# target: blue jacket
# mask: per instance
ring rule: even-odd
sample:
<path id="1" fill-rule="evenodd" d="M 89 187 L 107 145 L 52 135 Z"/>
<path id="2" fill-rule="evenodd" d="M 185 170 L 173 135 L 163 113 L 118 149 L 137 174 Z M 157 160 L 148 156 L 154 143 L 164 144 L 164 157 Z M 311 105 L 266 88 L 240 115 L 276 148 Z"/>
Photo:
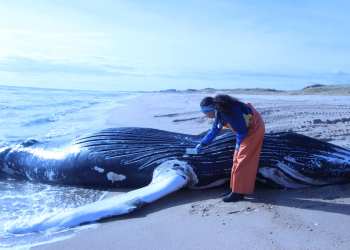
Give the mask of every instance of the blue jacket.
<path id="1" fill-rule="evenodd" d="M 212 127 L 205 137 L 203 137 L 200 143 L 202 145 L 206 145 L 210 144 L 220 131 L 225 125 L 229 125 L 235 130 L 236 134 L 236 150 L 240 149 L 239 148 L 241 143 L 247 135 L 249 127 L 249 123 L 253 114 L 251 109 L 245 103 L 237 102 L 232 108 L 232 112 L 230 115 L 222 113 L 223 112 L 216 111 L 216 116 Z"/>

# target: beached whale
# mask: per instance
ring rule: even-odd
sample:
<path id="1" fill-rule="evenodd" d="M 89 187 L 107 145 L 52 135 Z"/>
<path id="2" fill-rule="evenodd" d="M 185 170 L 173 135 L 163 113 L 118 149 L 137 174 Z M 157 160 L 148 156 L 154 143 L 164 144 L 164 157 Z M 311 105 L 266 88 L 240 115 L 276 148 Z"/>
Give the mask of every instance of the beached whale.
<path id="1" fill-rule="evenodd" d="M 113 128 L 78 138 L 68 145 L 61 145 L 28 141 L 16 146 L 2 148 L 0 152 L 0 174 L 6 176 L 33 181 L 56 184 L 116 188 L 120 187 L 139 188 L 116 197 L 109 198 L 42 219 L 30 225 L 17 226 L 8 230 L 17 233 L 40 231 L 50 228 L 66 228 L 112 216 L 126 214 L 184 187 L 206 188 L 222 184 L 229 180 L 232 164 L 232 156 L 235 144 L 234 136 L 230 130 L 225 131 L 197 155 L 186 155 L 186 148 L 194 147 L 202 137 L 145 128 Z M 258 180 L 268 185 L 284 188 L 299 188 L 348 182 L 350 181 L 350 150 L 299 134 L 289 132 L 265 134 L 258 172 Z"/>

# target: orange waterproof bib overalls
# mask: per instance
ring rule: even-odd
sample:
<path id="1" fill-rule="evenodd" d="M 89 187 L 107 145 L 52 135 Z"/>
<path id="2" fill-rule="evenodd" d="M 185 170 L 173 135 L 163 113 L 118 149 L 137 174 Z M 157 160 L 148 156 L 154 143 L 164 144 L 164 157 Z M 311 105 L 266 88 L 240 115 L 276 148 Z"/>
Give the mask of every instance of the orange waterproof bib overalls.
<path id="1" fill-rule="evenodd" d="M 252 105 L 248 103 L 247 105 L 251 108 L 253 114 L 251 119 L 249 123 L 248 135 L 244 138 L 240 145 L 238 152 L 236 150 L 233 159 L 233 164 L 231 174 L 231 180 L 230 185 L 233 192 L 243 194 L 250 194 L 254 192 L 256 177 L 259 161 L 260 154 L 263 142 L 265 131 L 265 126 L 261 116 Z"/>

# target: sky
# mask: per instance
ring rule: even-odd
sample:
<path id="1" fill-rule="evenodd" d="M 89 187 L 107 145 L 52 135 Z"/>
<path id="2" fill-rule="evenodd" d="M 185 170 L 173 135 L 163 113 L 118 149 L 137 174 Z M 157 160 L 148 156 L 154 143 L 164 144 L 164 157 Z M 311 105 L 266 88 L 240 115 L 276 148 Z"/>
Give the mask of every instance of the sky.
<path id="1" fill-rule="evenodd" d="M 337 0 L 286 0 L 282 1 L 264 0 L 180 0 L 173 1 L 157 0 L 94 0 L 3 0 L 0 7 L 0 85 L 99 90 L 146 90 L 204 88 L 259 88 L 298 89 L 311 84 L 341 84 L 350 83 L 350 17 L 348 13 L 350 2 Z"/>

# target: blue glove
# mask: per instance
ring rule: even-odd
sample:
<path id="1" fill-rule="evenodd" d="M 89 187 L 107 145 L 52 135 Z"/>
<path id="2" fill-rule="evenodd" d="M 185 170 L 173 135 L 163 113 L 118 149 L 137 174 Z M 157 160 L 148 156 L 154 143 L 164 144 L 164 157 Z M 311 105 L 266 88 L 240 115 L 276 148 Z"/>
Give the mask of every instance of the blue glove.
<path id="1" fill-rule="evenodd" d="M 200 143 L 198 144 L 197 144 L 195 148 L 197 151 L 198 154 L 201 149 L 202 149 L 202 145 Z"/>
<path id="2" fill-rule="evenodd" d="M 197 144 L 195 148 L 187 148 L 186 150 L 186 154 L 192 155 L 196 155 L 200 153 L 199 152 L 201 149 L 202 145 L 201 144 Z"/>

